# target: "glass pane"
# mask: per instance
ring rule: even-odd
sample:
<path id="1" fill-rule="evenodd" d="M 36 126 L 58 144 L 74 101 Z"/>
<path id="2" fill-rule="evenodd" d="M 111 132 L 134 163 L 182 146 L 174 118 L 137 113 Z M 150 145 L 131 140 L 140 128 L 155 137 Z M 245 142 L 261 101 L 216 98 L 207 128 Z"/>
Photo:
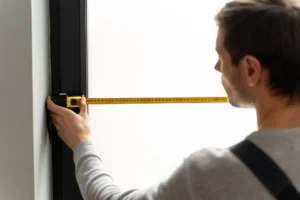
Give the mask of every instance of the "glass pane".
<path id="1" fill-rule="evenodd" d="M 217 59 L 214 48 L 217 28 L 214 22 L 214 16 L 227 0 L 209 1 L 189 0 L 115 0 L 107 1 L 99 0 L 95 1 L 89 0 L 88 5 L 88 29 L 89 97 L 147 97 L 226 96 L 220 80 L 220 74 L 213 69 Z M 93 139 L 99 154 L 117 184 L 123 189 L 144 188 L 157 183 L 170 175 L 188 154 L 203 148 L 212 146 L 222 148 L 233 144 L 241 140 L 256 128 L 255 114 L 254 110 L 238 109 L 231 106 L 227 103 L 207 103 L 209 104 L 111 105 L 90 105 L 90 116 L 93 134 Z"/>

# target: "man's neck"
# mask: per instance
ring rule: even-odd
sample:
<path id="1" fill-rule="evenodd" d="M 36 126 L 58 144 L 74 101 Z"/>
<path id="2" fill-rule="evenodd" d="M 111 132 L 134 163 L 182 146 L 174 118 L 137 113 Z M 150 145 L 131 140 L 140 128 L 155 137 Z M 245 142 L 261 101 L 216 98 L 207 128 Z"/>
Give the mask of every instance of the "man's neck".
<path id="1" fill-rule="evenodd" d="M 297 104 L 287 106 L 287 101 L 282 99 L 275 99 L 277 100 L 271 99 L 263 99 L 265 100 L 258 103 L 258 101 L 256 107 L 257 119 L 258 129 L 273 128 L 294 128 L 300 126 L 300 105 L 295 105 Z"/>

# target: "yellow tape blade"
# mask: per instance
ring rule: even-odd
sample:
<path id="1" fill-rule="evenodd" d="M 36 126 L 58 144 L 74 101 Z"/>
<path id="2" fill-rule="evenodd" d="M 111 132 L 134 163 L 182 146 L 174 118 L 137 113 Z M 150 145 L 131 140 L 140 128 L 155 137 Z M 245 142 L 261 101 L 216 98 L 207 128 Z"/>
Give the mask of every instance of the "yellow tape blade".
<path id="1" fill-rule="evenodd" d="M 147 98 L 143 97 L 144 98 L 87 98 L 86 100 L 87 104 L 152 104 L 181 103 L 221 103 L 228 102 L 228 101 L 227 97 L 151 97 Z"/>
<path id="2" fill-rule="evenodd" d="M 87 105 L 88 104 L 172 104 L 176 103 L 180 104 L 185 103 L 223 103 L 228 102 L 228 98 L 226 97 L 148 97 L 150 98 L 144 97 L 140 97 L 142 98 L 86 98 Z M 66 103 L 68 108 L 74 108 L 78 107 L 78 100 L 82 99 L 81 98 L 80 96 L 68 96 L 66 100 L 67 101 Z"/>

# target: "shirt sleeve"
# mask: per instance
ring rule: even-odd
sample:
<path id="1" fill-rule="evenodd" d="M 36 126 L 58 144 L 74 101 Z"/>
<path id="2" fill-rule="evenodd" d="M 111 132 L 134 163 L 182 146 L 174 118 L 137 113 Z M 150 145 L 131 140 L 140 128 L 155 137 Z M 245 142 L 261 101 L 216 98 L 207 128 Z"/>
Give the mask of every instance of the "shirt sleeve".
<path id="1" fill-rule="evenodd" d="M 189 179 L 189 173 L 187 160 L 184 161 L 173 173 L 167 180 L 163 181 L 157 185 L 141 190 L 138 189 L 123 191 L 114 183 L 112 178 L 105 170 L 103 166 L 103 162 L 94 150 L 92 141 L 87 140 L 80 143 L 74 152 L 75 173 L 78 184 L 82 195 L 85 200 L 180 200 L 184 199 L 187 200 L 192 199 L 192 191 Z"/>

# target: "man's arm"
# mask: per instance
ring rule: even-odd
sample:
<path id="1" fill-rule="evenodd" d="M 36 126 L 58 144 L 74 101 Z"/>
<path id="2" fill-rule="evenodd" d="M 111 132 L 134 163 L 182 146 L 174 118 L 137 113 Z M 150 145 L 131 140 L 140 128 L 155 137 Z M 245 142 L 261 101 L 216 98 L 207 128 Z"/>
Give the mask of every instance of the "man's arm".
<path id="1" fill-rule="evenodd" d="M 189 181 L 189 173 L 187 165 L 186 161 L 165 181 L 156 186 L 153 186 L 144 190 L 137 190 L 121 191 L 114 183 L 111 176 L 106 173 L 101 160 L 94 150 L 91 140 L 87 140 L 80 143 L 74 152 L 74 158 L 76 173 L 76 177 L 81 193 L 85 200 L 184 200 L 191 199 L 191 189 Z"/>
<path id="2" fill-rule="evenodd" d="M 85 97 L 82 97 L 80 101 L 80 112 L 77 114 L 71 110 L 57 105 L 51 101 L 50 95 L 47 99 L 47 107 L 50 111 L 50 116 L 59 136 L 64 142 L 68 146 L 73 150 L 76 173 L 76 177 L 83 197 L 87 200 L 184 200 L 189 200 L 191 192 L 189 178 L 189 172 L 186 161 L 178 168 L 168 180 L 161 182 L 158 186 L 154 186 L 148 189 L 144 190 L 121 191 L 113 182 L 111 177 L 106 173 L 101 160 L 94 151 L 92 142 L 90 141 L 91 135 L 90 124 L 87 110 L 87 106 Z"/>

